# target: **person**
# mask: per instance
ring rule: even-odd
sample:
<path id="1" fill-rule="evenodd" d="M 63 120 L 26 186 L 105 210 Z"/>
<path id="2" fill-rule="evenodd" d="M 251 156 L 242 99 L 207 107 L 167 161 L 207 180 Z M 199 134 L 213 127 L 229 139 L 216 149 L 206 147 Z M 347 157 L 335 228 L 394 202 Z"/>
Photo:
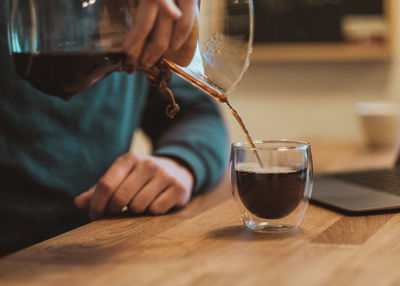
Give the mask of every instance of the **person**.
<path id="1" fill-rule="evenodd" d="M 0 255 L 7 254 L 88 222 L 129 209 L 133 213 L 164 214 L 174 208 L 186 205 L 192 196 L 216 184 L 225 171 L 227 162 L 227 132 L 215 101 L 175 75 L 169 83 L 181 108 L 174 120 L 167 118 L 164 112 L 168 99 L 149 86 L 144 74 L 113 73 L 91 87 L 76 95 L 68 102 L 47 95 L 35 89 L 16 74 L 6 40 L 9 5 L 10 0 L 1 0 L 0 35 L 0 194 Z M 163 54 L 168 47 L 177 49 L 183 44 L 193 25 L 197 2 L 193 0 L 139 0 L 138 20 L 128 33 L 123 48 L 130 54 L 144 42 L 145 47 L 140 60 L 143 65 L 152 66 Z M 142 155 L 129 151 L 133 133 L 139 127 L 150 137 L 153 147 L 152 155 Z"/>

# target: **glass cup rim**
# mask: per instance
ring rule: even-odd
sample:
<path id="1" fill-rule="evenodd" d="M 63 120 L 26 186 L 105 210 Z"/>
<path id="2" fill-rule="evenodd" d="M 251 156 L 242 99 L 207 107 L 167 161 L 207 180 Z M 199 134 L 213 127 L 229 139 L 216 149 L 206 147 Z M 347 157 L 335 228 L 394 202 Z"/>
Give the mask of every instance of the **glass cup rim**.
<path id="1" fill-rule="evenodd" d="M 294 140 L 279 139 L 277 140 L 253 140 L 254 145 L 255 143 L 256 148 L 252 147 L 248 142 L 236 142 L 232 143 L 232 149 L 237 150 L 269 150 L 273 151 L 294 150 L 306 150 L 310 148 L 310 143 L 306 141 Z M 288 145 L 292 143 L 292 146 Z"/>

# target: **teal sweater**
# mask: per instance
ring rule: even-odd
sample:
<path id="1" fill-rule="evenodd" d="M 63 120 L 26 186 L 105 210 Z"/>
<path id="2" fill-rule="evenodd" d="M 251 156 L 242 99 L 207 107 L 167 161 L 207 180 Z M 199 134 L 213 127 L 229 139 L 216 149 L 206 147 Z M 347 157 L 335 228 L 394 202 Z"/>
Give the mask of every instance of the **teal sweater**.
<path id="1" fill-rule="evenodd" d="M 225 171 L 227 160 L 227 133 L 214 100 L 178 77 L 173 77 L 170 85 L 182 110 L 172 121 L 164 113 L 168 98 L 155 92 L 150 88 L 144 75 L 138 73 L 131 75 L 123 73 L 114 73 L 88 89 L 76 95 L 69 102 L 43 94 L 18 77 L 14 70 L 7 43 L 6 25 L 8 20 L 8 0 L 1 0 L 0 29 L 0 204 L 0 215 L 9 217 L 9 221 L 31 221 L 32 225 L 46 221 L 56 221 L 82 215 L 73 206 L 73 198 L 95 184 L 116 158 L 129 151 L 132 135 L 137 128 L 142 128 L 150 138 L 153 144 L 153 154 L 175 158 L 186 165 L 193 172 L 195 179 L 194 193 L 209 188 L 219 180 Z M 11 234 L 0 233 L 0 246 L 5 235 L 11 238 Z M 33 234 L 28 231 L 28 236 Z"/>

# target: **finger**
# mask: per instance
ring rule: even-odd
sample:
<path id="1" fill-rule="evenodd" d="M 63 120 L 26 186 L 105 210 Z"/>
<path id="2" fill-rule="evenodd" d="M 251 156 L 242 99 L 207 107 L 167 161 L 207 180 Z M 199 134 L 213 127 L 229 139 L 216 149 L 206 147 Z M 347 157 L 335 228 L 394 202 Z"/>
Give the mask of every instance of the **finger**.
<path id="1" fill-rule="evenodd" d="M 151 179 L 158 170 L 159 168 L 154 162 L 148 159 L 143 160 L 137 163 L 137 164 L 130 174 L 119 187 L 117 191 L 113 194 L 108 205 L 108 209 L 110 213 L 119 213 L 123 207 L 127 206 L 132 199 Z"/>
<path id="2" fill-rule="evenodd" d="M 194 22 L 196 18 L 197 14 L 197 0 L 178 0 L 178 4 L 182 11 L 182 17 L 176 22 L 172 36 L 170 47 L 176 50 L 180 48 L 185 42 L 192 30 Z"/>
<path id="3" fill-rule="evenodd" d="M 95 186 L 94 186 L 89 189 L 89 190 L 82 193 L 76 197 L 75 196 L 74 202 L 75 206 L 80 209 L 85 209 L 89 208 L 89 206 L 90 202 L 95 190 Z"/>
<path id="4" fill-rule="evenodd" d="M 138 159 L 132 153 L 128 153 L 118 158 L 112 165 L 106 173 L 99 181 L 96 186 L 94 193 L 90 202 L 89 211 L 90 219 L 95 220 L 99 218 L 103 215 L 107 205 L 111 197 L 131 171 L 135 164 Z"/>
<path id="5" fill-rule="evenodd" d="M 150 37 L 150 41 L 146 45 L 141 60 L 141 62 L 144 66 L 149 67 L 153 66 L 161 56 L 165 53 L 169 46 L 172 32 L 174 24 L 174 20 L 164 14 L 166 13 L 161 13 L 157 19 L 153 30 Z"/>
<path id="6" fill-rule="evenodd" d="M 175 20 L 179 19 L 182 15 L 182 13 L 181 11 L 176 4 L 174 0 L 155 0 L 155 2 L 159 5 L 160 9 L 164 12 L 170 17 L 171 17 Z"/>
<path id="7" fill-rule="evenodd" d="M 158 195 L 164 191 L 171 184 L 172 180 L 170 176 L 163 170 L 159 170 L 156 174 L 154 179 L 144 186 L 144 188 L 130 201 L 129 207 L 133 212 L 140 213 L 144 212 L 150 205 Z"/>
<path id="8" fill-rule="evenodd" d="M 151 204 L 148 210 L 153 214 L 157 215 L 166 213 L 167 211 L 176 206 L 183 206 L 187 203 L 189 199 L 189 195 L 186 194 L 184 188 L 177 185 L 173 185 L 159 195 Z"/>
<path id="9" fill-rule="evenodd" d="M 137 48 L 143 46 L 147 38 L 153 27 L 156 20 L 159 9 L 157 4 L 152 1 L 140 1 L 138 8 L 135 14 L 134 22 L 131 27 L 124 41 L 123 46 L 124 51 L 128 54 L 132 54 Z"/>

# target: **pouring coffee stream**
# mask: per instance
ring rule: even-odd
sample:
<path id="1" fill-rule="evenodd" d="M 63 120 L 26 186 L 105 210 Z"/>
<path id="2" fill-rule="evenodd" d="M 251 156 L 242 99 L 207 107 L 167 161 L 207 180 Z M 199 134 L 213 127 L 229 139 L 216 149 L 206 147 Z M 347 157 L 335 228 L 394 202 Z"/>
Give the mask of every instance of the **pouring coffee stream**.
<path id="1" fill-rule="evenodd" d="M 128 55 L 121 51 L 122 44 L 132 24 L 135 20 L 138 4 L 138 0 L 107 0 L 79 3 L 62 0 L 54 0 L 51 5 L 43 5 L 37 0 L 13 0 L 9 28 L 9 39 L 10 49 L 18 74 L 38 89 L 48 94 L 57 96 L 67 100 L 75 94 L 91 86 L 114 71 L 125 71 L 129 73 L 140 71 L 146 74 L 150 84 L 160 92 L 169 96 L 170 103 L 166 108 L 167 117 L 173 118 L 180 109 L 168 84 L 172 71 L 227 106 L 242 129 L 255 154 L 260 167 L 263 166 L 252 139 L 240 116 L 230 103 L 227 95 L 237 84 L 247 68 L 252 45 L 253 25 L 252 1 L 225 1 L 205 0 L 199 1 L 199 16 L 196 20 L 187 40 L 179 50 L 167 50 L 163 57 L 151 69 L 141 65 L 139 60 L 145 45 L 137 48 L 134 53 Z"/>
<path id="2" fill-rule="evenodd" d="M 199 38 L 202 34 L 200 30 L 199 19 L 195 19 L 192 30 L 187 40 L 179 50 L 167 50 L 162 59 L 157 62 L 152 68 L 146 68 L 139 64 L 141 52 L 143 46 L 127 57 L 124 64 L 123 69 L 129 73 L 136 71 L 141 71 L 146 73 L 149 83 L 156 88 L 161 93 L 167 93 L 169 97 L 170 102 L 165 111 L 167 116 L 172 119 L 179 111 L 179 106 L 176 102 L 173 93 L 168 86 L 168 82 L 171 78 L 171 71 L 188 81 L 214 98 L 221 103 L 226 104 L 234 117 L 242 129 L 250 145 L 253 149 L 259 165 L 263 169 L 263 164 L 252 139 L 239 114 L 230 103 L 227 96 L 219 91 L 224 89 L 219 89 L 213 88 L 209 82 L 205 83 L 186 72 L 180 67 L 184 68 L 190 65 L 196 54 L 196 49 L 199 49 Z M 103 38 L 103 45 L 107 45 L 106 35 L 114 33 L 115 19 L 123 19 L 120 17 L 121 10 L 115 8 L 122 4 L 115 1 L 123 2 L 126 0 L 115 0 L 114 2 L 104 2 L 101 17 L 100 27 Z M 131 15 L 134 15 L 138 7 L 138 0 L 128 0 L 128 5 Z M 208 9 L 211 7 L 218 7 L 218 3 L 213 1 L 202 1 L 203 8 Z M 203 45 L 206 49 L 210 49 L 213 53 L 218 51 L 215 47 L 216 43 L 209 40 L 209 44 Z M 219 33 L 215 33 L 211 39 L 218 38 Z M 247 13 L 249 13 L 249 6 L 247 6 Z M 210 22 L 219 22 L 214 20 Z M 252 32 L 250 27 L 250 33 Z"/>
<path id="3" fill-rule="evenodd" d="M 230 103 L 227 96 L 210 87 L 191 77 L 187 74 L 183 72 L 174 65 L 165 60 L 163 60 L 159 65 L 165 65 L 169 67 L 169 69 L 194 85 L 209 95 L 213 97 L 222 104 L 226 104 L 231 113 L 240 126 L 245 135 L 248 142 L 252 148 L 257 160 L 258 164 L 260 168 L 264 168 L 263 163 L 259 155 L 253 140 L 243 121 L 241 117 L 237 111 Z M 168 112 L 168 108 L 170 108 L 175 102 L 173 95 L 170 89 L 164 83 L 163 86 L 165 85 L 169 94 L 171 98 L 171 105 L 168 106 L 166 112 Z M 177 106 L 177 111 L 179 111 L 179 106 Z M 168 73 L 168 69 L 166 72 Z M 166 77 L 160 77 L 165 78 Z"/>
<path id="4" fill-rule="evenodd" d="M 264 168 L 262 161 L 256 149 L 254 142 L 241 117 L 235 108 L 230 103 L 227 96 L 191 77 L 187 74 L 183 72 L 172 63 L 165 59 L 157 62 L 156 65 L 151 68 L 145 68 L 141 67 L 140 69 L 146 73 L 149 82 L 152 86 L 157 87 L 157 90 L 162 93 L 166 92 L 169 95 L 171 103 L 167 106 L 165 111 L 167 116 L 172 120 L 179 111 L 179 106 L 176 102 L 173 93 L 168 86 L 168 82 L 171 78 L 171 71 L 172 71 L 191 83 L 209 95 L 213 97 L 222 104 L 226 104 L 231 113 L 240 126 L 245 135 L 248 142 L 252 148 L 260 168 Z M 124 69 L 129 72 L 132 72 L 132 66 L 127 65 Z"/>

